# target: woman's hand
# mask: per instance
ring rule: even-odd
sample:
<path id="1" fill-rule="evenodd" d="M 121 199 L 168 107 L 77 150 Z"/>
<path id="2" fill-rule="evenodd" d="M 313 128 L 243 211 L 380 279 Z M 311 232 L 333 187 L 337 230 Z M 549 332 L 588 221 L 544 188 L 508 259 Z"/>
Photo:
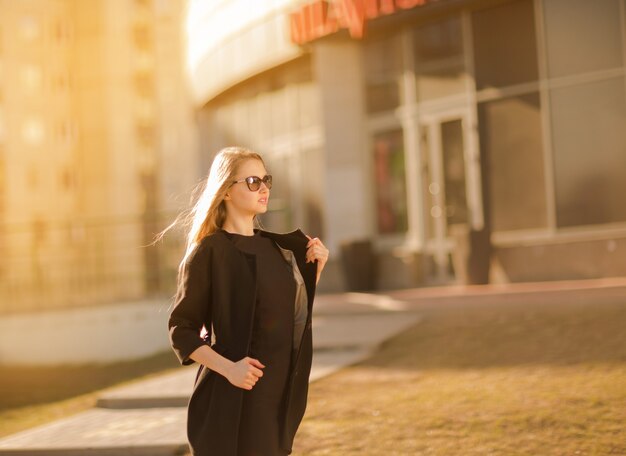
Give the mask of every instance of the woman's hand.
<path id="1" fill-rule="evenodd" d="M 306 235 L 309 240 L 307 244 L 306 262 L 312 261 L 310 262 L 316 261 L 318 262 L 317 271 L 317 276 L 316 283 L 319 281 L 320 275 L 328 259 L 329 255 L 329 250 L 327 249 L 319 238 L 311 238 L 310 236 Z"/>
<path id="2" fill-rule="evenodd" d="M 232 364 L 225 375 L 229 382 L 235 386 L 245 389 L 251 390 L 258 380 L 259 378 L 263 376 L 263 372 L 261 369 L 265 367 L 261 362 L 253 358 L 246 357 Z"/>

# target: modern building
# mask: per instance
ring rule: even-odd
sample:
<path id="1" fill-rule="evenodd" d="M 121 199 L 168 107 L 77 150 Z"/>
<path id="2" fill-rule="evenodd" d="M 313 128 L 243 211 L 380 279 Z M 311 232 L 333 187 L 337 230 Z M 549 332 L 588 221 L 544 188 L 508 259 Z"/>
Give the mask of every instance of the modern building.
<path id="1" fill-rule="evenodd" d="M 164 217 L 185 204 L 188 191 L 197 178 L 197 145 L 194 117 L 184 70 L 184 0 L 0 0 L 0 313 L 8 313 L 133 300 L 162 290 L 163 264 L 177 263 L 165 257 L 168 250 L 144 247 L 163 226 Z"/>
<path id="2" fill-rule="evenodd" d="M 626 0 L 335 0 L 213 1 L 191 0 L 188 21 L 188 66 L 198 118 L 204 170 L 208 168 L 213 152 L 233 143 L 250 147 L 264 154 L 275 182 L 265 225 L 283 232 L 297 227 L 324 240 L 334 258 L 321 286 L 333 291 L 346 288 L 341 272 L 341 246 L 359 239 L 372 240 L 378 263 L 377 284 L 380 289 L 431 284 L 529 281 L 617 276 L 626 274 Z"/>

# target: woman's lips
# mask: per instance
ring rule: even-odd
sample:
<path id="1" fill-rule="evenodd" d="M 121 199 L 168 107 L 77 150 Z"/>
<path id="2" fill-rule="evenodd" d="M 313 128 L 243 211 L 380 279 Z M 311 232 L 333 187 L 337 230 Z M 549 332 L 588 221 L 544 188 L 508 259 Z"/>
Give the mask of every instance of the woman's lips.
<path id="1" fill-rule="evenodd" d="M 258 201 L 263 204 L 267 204 L 267 198 L 263 198 Z"/>

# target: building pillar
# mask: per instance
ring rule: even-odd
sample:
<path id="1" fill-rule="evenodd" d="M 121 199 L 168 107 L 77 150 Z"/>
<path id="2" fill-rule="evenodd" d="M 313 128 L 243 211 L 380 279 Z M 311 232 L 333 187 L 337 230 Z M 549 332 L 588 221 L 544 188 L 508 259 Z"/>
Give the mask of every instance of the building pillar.
<path id="1" fill-rule="evenodd" d="M 323 195 L 325 214 L 324 220 L 326 237 L 325 244 L 333 252 L 339 252 L 339 245 L 343 240 L 368 237 L 372 232 L 372 222 L 371 203 L 374 193 L 368 156 L 368 139 L 365 112 L 365 91 L 362 73 L 362 48 L 357 42 L 326 39 L 315 43 L 313 55 L 313 68 L 315 79 L 319 85 L 321 99 L 322 123 L 324 134 L 324 178 Z"/>

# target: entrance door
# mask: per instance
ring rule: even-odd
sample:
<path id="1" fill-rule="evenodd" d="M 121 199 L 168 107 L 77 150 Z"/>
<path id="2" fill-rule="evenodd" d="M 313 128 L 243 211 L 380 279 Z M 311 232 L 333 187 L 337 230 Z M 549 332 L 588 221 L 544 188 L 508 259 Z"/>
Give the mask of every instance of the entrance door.
<path id="1" fill-rule="evenodd" d="M 420 120 L 422 176 L 425 214 L 424 213 L 425 249 L 431 261 L 429 282 L 440 284 L 449 283 L 459 278 L 459 255 L 463 255 L 464 246 L 457 241 L 464 238 L 462 233 L 467 233 L 471 226 L 479 229 L 482 225 L 482 212 L 480 200 L 480 174 L 470 123 L 470 117 L 466 110 L 440 112 L 421 116 Z"/>

